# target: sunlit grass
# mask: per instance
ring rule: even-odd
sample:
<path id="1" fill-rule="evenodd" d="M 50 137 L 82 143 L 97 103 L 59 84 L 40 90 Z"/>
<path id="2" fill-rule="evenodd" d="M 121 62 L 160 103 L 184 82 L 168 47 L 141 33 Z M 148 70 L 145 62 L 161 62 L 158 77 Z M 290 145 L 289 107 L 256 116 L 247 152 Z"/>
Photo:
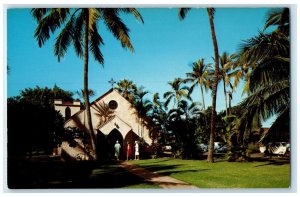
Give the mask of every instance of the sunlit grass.
<path id="1" fill-rule="evenodd" d="M 139 165 L 149 170 L 178 179 L 196 186 L 200 188 L 288 188 L 290 185 L 290 164 L 282 163 L 260 162 L 232 162 L 220 161 L 213 163 L 209 163 L 205 160 L 190 160 L 168 159 L 157 159 L 155 160 L 147 160 L 131 161 L 131 163 Z"/>

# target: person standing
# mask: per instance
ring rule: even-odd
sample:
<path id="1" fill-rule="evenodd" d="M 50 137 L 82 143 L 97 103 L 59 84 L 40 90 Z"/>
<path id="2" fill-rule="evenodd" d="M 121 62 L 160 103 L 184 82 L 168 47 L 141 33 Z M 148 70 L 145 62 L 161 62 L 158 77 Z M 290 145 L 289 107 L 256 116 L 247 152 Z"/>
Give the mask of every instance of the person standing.
<path id="1" fill-rule="evenodd" d="M 115 154 L 115 156 L 117 160 L 119 160 L 120 152 L 121 145 L 119 143 L 117 139 L 115 146 L 114 144 Z"/>
<path id="2" fill-rule="evenodd" d="M 135 141 L 135 160 L 139 160 L 139 145 L 137 141 Z"/>
<path id="3" fill-rule="evenodd" d="M 127 146 L 126 151 L 127 160 L 129 160 L 131 158 L 132 152 L 131 147 L 129 142 L 127 142 Z"/>

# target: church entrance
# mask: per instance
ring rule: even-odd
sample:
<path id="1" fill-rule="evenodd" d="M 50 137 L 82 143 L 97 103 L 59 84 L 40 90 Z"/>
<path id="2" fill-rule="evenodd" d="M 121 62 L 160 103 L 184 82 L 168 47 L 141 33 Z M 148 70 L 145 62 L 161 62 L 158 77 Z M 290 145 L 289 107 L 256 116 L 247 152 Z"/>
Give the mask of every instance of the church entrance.
<path id="1" fill-rule="evenodd" d="M 115 159 L 114 152 L 114 146 L 117 140 L 120 143 L 121 147 L 120 153 L 121 153 L 120 157 L 121 159 L 124 158 L 123 151 L 123 137 L 118 129 L 113 129 L 108 135 L 104 135 L 102 132 L 98 132 L 98 148 L 97 146 L 98 152 L 98 156 L 100 160 L 110 160 Z"/>

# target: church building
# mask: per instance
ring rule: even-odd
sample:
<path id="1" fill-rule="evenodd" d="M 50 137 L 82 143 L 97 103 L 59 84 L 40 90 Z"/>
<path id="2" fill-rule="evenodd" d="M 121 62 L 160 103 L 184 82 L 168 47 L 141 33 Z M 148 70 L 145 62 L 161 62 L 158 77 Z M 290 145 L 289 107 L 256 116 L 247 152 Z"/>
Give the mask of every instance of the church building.
<path id="1" fill-rule="evenodd" d="M 128 143 L 131 145 L 131 150 L 133 150 L 135 140 L 143 140 L 146 144 L 151 145 L 152 141 L 149 134 L 149 129 L 146 125 L 146 121 L 139 117 L 137 111 L 133 105 L 114 89 L 110 89 L 110 90 L 94 101 L 90 105 L 93 128 L 93 132 L 97 138 L 97 154 L 99 159 L 106 158 L 113 158 L 114 145 L 118 139 L 122 149 L 123 157 Z M 59 111 L 66 120 L 65 124 L 65 128 L 76 128 L 82 131 L 88 131 L 86 110 L 80 108 L 80 101 L 75 101 L 72 103 L 65 103 L 60 100 L 55 100 L 55 109 Z M 80 160 L 88 159 L 88 157 L 84 147 L 85 146 L 80 139 L 76 139 L 77 144 L 75 147 L 71 147 L 68 142 L 63 142 L 61 147 L 63 152 L 67 154 L 70 157 Z"/>

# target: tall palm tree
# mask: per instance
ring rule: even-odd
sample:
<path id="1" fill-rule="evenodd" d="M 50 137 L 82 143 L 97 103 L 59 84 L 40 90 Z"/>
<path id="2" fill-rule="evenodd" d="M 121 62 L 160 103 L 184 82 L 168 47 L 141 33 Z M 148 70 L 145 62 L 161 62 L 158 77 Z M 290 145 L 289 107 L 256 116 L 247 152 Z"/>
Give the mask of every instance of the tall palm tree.
<path id="1" fill-rule="evenodd" d="M 241 102 L 240 107 L 242 109 L 244 122 L 247 124 L 246 137 L 251 130 L 251 126 L 253 121 L 253 117 L 259 117 L 265 120 L 273 115 L 277 115 L 276 124 L 278 124 L 278 120 L 287 120 L 282 116 L 288 116 L 290 109 L 290 47 L 289 24 L 289 9 L 281 9 L 281 14 L 280 14 L 277 9 L 270 11 L 265 27 L 274 26 L 276 29 L 269 33 L 261 32 L 256 36 L 245 41 L 241 47 L 241 49 L 238 62 L 251 70 L 248 80 L 248 96 L 245 100 Z M 278 19 L 279 16 L 283 17 L 282 19 Z M 269 133 L 273 133 L 271 129 Z"/>
<path id="2" fill-rule="evenodd" d="M 200 61 L 200 58 L 197 62 L 193 62 L 192 67 L 192 72 L 190 72 L 186 73 L 187 79 L 186 77 L 185 82 L 189 82 L 192 83 L 190 87 L 189 94 L 191 94 L 196 86 L 199 85 L 202 98 L 202 103 L 203 111 L 205 111 L 205 103 L 203 89 L 204 86 L 205 90 L 208 90 L 210 85 L 210 76 L 212 73 L 211 64 L 205 64 L 204 61 L 203 57 Z"/>
<path id="3" fill-rule="evenodd" d="M 219 69 L 219 56 L 217 40 L 214 25 L 214 17 L 215 9 L 213 8 L 207 8 L 208 15 L 209 19 L 211 34 L 213 43 L 215 60 L 215 67 L 214 80 L 212 88 L 212 107 L 211 124 L 210 139 L 209 146 L 209 150 L 207 160 L 209 162 L 213 162 L 214 139 L 215 127 L 216 106 L 217 89 L 218 83 Z M 179 11 L 179 17 L 180 19 L 184 19 L 187 13 L 190 9 L 191 8 L 180 8 Z"/>
<path id="4" fill-rule="evenodd" d="M 180 86 L 183 84 L 184 80 L 180 78 L 175 78 L 173 82 L 169 82 L 167 83 L 171 86 L 172 90 L 164 93 L 163 97 L 166 99 L 165 106 L 166 107 L 167 107 L 172 99 L 173 99 L 173 110 L 175 106 L 174 106 L 175 104 L 179 105 L 180 102 L 183 97 L 189 99 L 191 99 L 188 93 L 189 88 L 186 86 Z"/>
<path id="5" fill-rule="evenodd" d="M 137 110 L 137 115 L 142 126 L 140 131 L 139 131 L 142 136 L 143 134 L 144 129 L 143 131 L 144 126 L 148 126 L 149 122 L 147 122 L 147 120 L 149 116 L 149 112 L 150 112 L 152 108 L 152 104 L 150 100 L 144 98 L 149 92 L 145 90 L 143 86 L 139 87 L 139 89 L 138 87 L 134 93 L 135 99 L 133 104 Z"/>
<path id="6" fill-rule="evenodd" d="M 227 97 L 227 93 L 229 93 L 226 88 L 226 86 L 230 86 L 232 90 L 233 88 L 233 86 L 230 81 L 230 78 L 235 76 L 235 70 L 234 72 L 230 72 L 232 64 L 232 54 L 231 57 L 228 53 L 224 52 L 219 58 L 220 63 L 219 74 L 219 82 L 222 81 L 223 83 L 223 87 L 225 100 L 226 110 L 226 115 L 228 115 L 230 114 L 229 101 L 227 101 L 231 99 Z M 230 95 L 228 96 L 230 97 Z"/>
<path id="7" fill-rule="evenodd" d="M 136 85 L 133 82 L 133 81 L 126 79 L 122 79 L 124 80 L 120 80 L 117 84 L 116 88 L 115 89 L 125 98 L 132 103 L 134 102 L 134 93 L 137 89 Z"/>
<path id="8" fill-rule="evenodd" d="M 73 44 L 76 53 L 79 58 L 83 58 L 84 62 L 84 100 L 87 112 L 88 129 L 91 135 L 91 147 L 93 151 L 96 151 L 96 138 L 93 130 L 90 107 L 88 92 L 88 70 L 89 54 L 91 53 L 94 57 L 96 61 L 103 65 L 104 63 L 104 59 L 102 54 L 100 48 L 104 43 L 102 38 L 99 33 L 97 24 L 99 20 L 103 20 L 105 24 L 117 40 L 121 42 L 122 47 L 127 48 L 134 53 L 134 49 L 131 43 L 129 35 L 129 30 L 119 16 L 120 13 L 133 14 L 137 20 L 143 22 L 143 19 L 137 10 L 133 8 L 73 8 L 75 9 L 67 8 L 36 8 L 31 11 L 34 18 L 37 20 L 38 24 L 34 36 L 37 40 L 40 48 L 50 37 L 50 32 L 53 33 L 57 30 L 60 30 L 55 42 L 54 49 L 54 53 L 58 58 L 58 62 L 65 55 L 69 46 Z"/>

